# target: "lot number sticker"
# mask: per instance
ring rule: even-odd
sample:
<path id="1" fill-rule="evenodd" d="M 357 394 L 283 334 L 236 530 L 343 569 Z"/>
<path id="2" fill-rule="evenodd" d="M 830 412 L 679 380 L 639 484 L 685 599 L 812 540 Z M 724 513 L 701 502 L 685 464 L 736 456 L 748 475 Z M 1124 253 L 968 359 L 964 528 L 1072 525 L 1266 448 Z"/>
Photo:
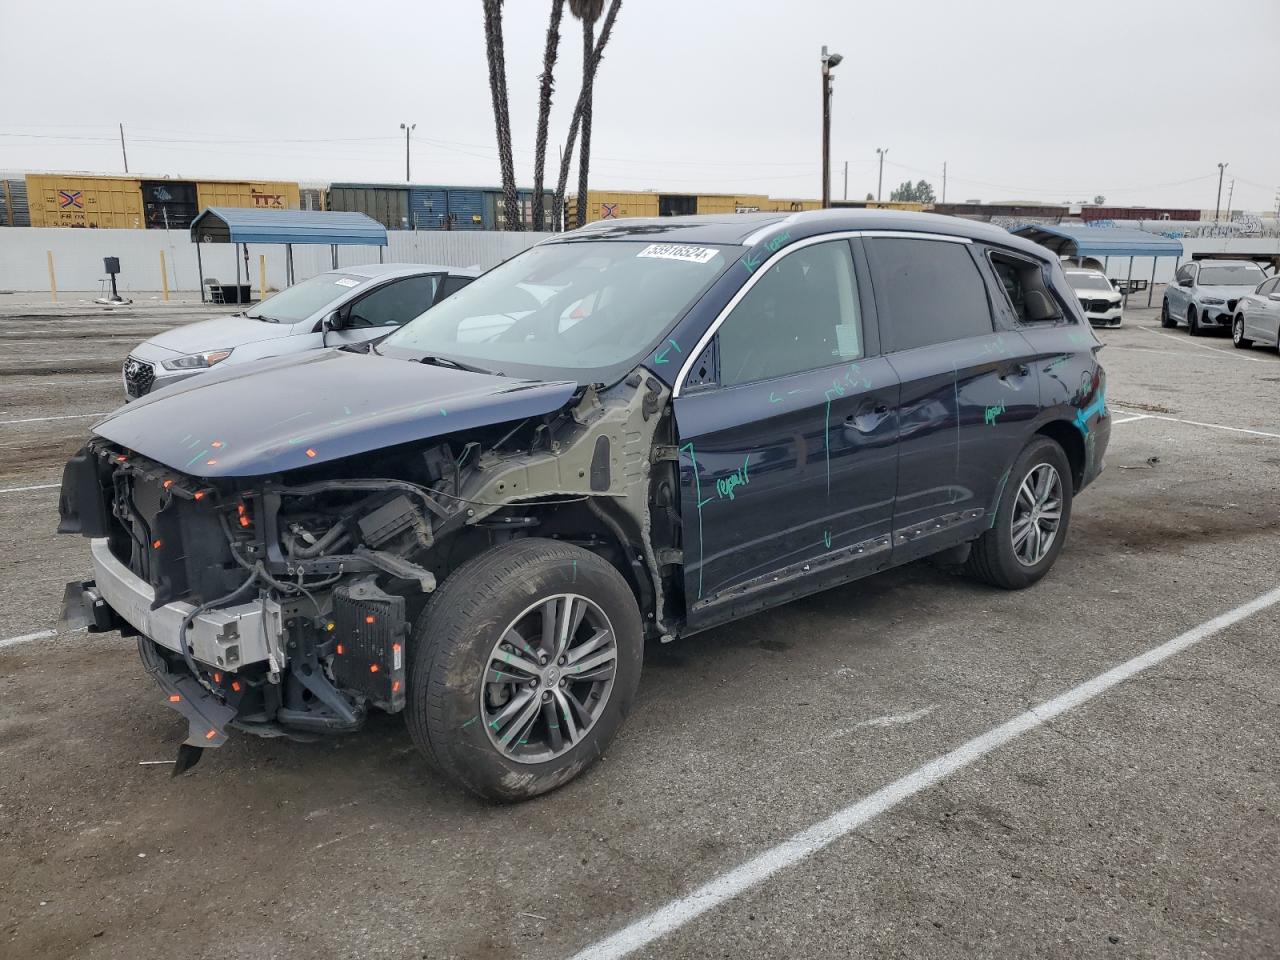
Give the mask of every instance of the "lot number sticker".
<path id="1" fill-rule="evenodd" d="M 713 248 L 675 244 L 650 244 L 638 253 L 636 257 L 667 259 L 705 264 L 719 252 Z"/>
<path id="2" fill-rule="evenodd" d="M 340 278 L 334 282 L 337 285 L 345 287 L 354 287 L 358 285 L 359 281 L 349 278 Z"/>

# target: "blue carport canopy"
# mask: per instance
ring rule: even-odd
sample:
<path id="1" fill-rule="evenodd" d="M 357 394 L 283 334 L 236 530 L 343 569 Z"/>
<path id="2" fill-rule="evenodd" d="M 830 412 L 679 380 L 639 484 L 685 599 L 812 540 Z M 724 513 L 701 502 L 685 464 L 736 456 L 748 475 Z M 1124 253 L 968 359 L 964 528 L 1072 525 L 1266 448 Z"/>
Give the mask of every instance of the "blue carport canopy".
<path id="1" fill-rule="evenodd" d="M 279 244 L 309 244 L 386 246 L 388 242 L 385 227 L 365 214 L 355 212 L 285 210 L 242 208 L 206 208 L 190 224 L 192 242 Z"/>
<path id="2" fill-rule="evenodd" d="M 1062 257 L 1076 259 L 1085 257 L 1106 258 L 1118 256 L 1129 256 L 1129 274 L 1124 287 L 1125 304 L 1132 285 L 1133 257 L 1152 257 L 1152 271 L 1148 291 L 1148 307 L 1152 302 L 1157 260 L 1161 257 L 1181 258 L 1184 249 L 1178 239 L 1159 235 L 1136 229 L 1107 227 L 1092 227 L 1085 224 L 1028 224 L 1010 231 L 1045 247 Z"/>
<path id="3" fill-rule="evenodd" d="M 1073 259 L 1088 256 L 1104 258 L 1114 256 L 1182 257 L 1183 247 L 1179 240 L 1135 229 L 1103 227 L 1092 227 L 1082 224 L 1029 224 L 1013 229 L 1013 233 L 1046 247 L 1060 256 Z"/>
<path id="4" fill-rule="evenodd" d="M 202 303 L 205 299 L 206 287 L 201 249 L 204 243 L 235 243 L 236 283 L 234 289 L 236 304 L 248 300 L 241 282 L 241 252 L 243 247 L 246 282 L 249 274 L 247 244 L 283 244 L 286 248 L 286 278 L 289 286 L 295 282 L 292 246 L 296 244 L 330 245 L 332 268 L 338 269 L 338 245 L 377 246 L 379 263 L 383 258 L 383 248 L 388 245 L 386 228 L 365 214 L 356 212 L 238 208 L 217 207 L 204 209 L 191 223 L 190 236 L 196 246 Z M 265 296 L 265 279 L 259 283 Z M 220 297 L 223 285 L 217 285 Z"/>

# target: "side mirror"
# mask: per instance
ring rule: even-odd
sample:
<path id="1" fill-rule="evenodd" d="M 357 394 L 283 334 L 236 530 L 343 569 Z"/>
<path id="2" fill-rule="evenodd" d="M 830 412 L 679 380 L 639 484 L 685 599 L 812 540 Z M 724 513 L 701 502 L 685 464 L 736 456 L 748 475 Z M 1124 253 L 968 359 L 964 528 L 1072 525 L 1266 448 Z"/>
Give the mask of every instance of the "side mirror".
<path id="1" fill-rule="evenodd" d="M 325 316 L 321 322 L 323 332 L 343 329 L 344 323 L 343 316 L 340 310 L 334 310 Z"/>
<path id="2" fill-rule="evenodd" d="M 1268 295 L 1270 300 L 1275 301 L 1280 301 L 1280 292 L 1273 292 Z"/>

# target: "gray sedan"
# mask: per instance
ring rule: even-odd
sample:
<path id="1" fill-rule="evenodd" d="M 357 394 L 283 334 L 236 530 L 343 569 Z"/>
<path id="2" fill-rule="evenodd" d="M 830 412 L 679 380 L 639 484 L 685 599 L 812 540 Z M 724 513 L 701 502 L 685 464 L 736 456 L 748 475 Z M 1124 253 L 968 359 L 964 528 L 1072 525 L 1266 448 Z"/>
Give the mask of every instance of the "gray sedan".
<path id="1" fill-rule="evenodd" d="M 374 264 L 333 270 L 305 280 L 238 313 L 171 329 L 142 343 L 127 357 L 122 371 L 126 398 L 131 400 L 223 364 L 239 364 L 260 359 L 376 339 L 412 319 L 474 279 L 479 269 L 417 264 Z"/>
<path id="2" fill-rule="evenodd" d="M 1234 346 L 1243 349 L 1258 345 L 1280 348 L 1280 277 L 1273 277 L 1258 285 L 1254 291 L 1238 300 L 1232 330 Z"/>

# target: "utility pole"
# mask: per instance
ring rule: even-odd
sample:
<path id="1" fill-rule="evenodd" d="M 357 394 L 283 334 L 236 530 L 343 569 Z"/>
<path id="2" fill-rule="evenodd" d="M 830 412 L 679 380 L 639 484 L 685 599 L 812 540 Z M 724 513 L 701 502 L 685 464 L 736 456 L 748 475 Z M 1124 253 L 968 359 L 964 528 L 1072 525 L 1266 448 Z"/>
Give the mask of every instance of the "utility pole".
<path id="1" fill-rule="evenodd" d="M 942 175 L 942 186 L 941 201 L 944 205 L 946 201 L 947 173 L 947 162 L 944 160 Z"/>
<path id="2" fill-rule="evenodd" d="M 1229 222 L 1231 221 L 1232 205 L 1232 200 L 1235 180 L 1234 176 L 1229 187 L 1228 193 L 1227 214 L 1227 218 Z"/>
<path id="3" fill-rule="evenodd" d="M 122 154 L 123 164 L 125 173 L 129 173 L 126 148 L 122 122 L 118 124 Z"/>
<path id="4" fill-rule="evenodd" d="M 401 123 L 399 127 L 405 131 L 405 157 L 406 183 L 411 182 L 410 167 L 410 135 L 412 130 L 416 129 L 416 123 L 410 124 Z"/>
<path id="5" fill-rule="evenodd" d="M 825 44 L 821 51 L 822 116 L 822 208 L 830 206 L 830 125 L 831 71 L 843 60 L 839 53 L 829 53 Z"/>
<path id="6" fill-rule="evenodd" d="M 1220 218 L 1221 200 L 1221 193 L 1225 168 L 1230 164 L 1226 162 L 1219 162 L 1217 165 L 1219 169 L 1219 180 L 1217 196 L 1217 201 L 1215 209 L 1215 223 L 1219 222 Z"/>
<path id="7" fill-rule="evenodd" d="M 848 160 L 844 161 L 843 186 L 843 198 L 846 202 L 848 199 Z"/>
<path id="8" fill-rule="evenodd" d="M 881 202 L 883 173 L 884 158 L 890 150 L 887 148 L 876 148 L 876 151 L 879 156 L 879 172 L 876 198 L 877 202 Z"/>

